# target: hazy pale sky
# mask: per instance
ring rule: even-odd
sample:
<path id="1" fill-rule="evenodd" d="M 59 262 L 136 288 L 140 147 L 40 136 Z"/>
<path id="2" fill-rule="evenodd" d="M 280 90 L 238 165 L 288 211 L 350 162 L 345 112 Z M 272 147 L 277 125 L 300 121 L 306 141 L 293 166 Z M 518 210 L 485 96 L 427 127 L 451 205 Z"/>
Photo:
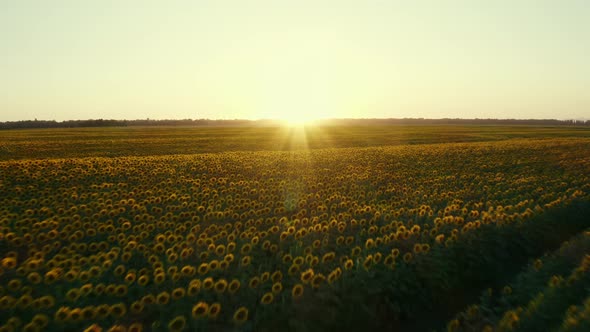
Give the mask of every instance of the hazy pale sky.
<path id="1" fill-rule="evenodd" d="M 572 118 L 590 118 L 590 1 L 584 0 L 394 1 L 299 0 L 125 1 L 0 0 L 0 121 L 31 119 L 55 120 L 101 118 L 127 119 L 148 118 L 269 118 L 354 117 Z"/>

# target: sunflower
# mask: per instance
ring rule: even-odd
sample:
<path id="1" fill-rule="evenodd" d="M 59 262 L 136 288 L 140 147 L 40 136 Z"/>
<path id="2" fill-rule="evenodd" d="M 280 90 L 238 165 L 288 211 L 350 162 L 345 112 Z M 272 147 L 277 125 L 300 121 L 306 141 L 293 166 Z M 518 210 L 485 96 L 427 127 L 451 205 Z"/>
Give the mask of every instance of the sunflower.
<path id="1" fill-rule="evenodd" d="M 101 304 L 96 307 L 96 317 L 99 319 L 104 319 L 108 316 L 110 312 L 110 308 L 108 304 Z"/>
<path id="2" fill-rule="evenodd" d="M 324 255 L 322 258 L 322 263 L 327 263 L 335 259 L 335 254 L 334 252 L 330 252 L 325 254 Z"/>
<path id="3" fill-rule="evenodd" d="M 68 321 L 77 322 L 81 320 L 82 316 L 80 308 L 74 308 L 68 312 L 68 318 L 65 320 Z"/>
<path id="4" fill-rule="evenodd" d="M 89 283 L 90 284 L 85 284 L 80 287 L 79 292 L 80 290 L 80 295 L 86 297 L 84 296 L 88 296 L 91 292 L 92 294 L 93 289 L 93 285 Z"/>
<path id="5" fill-rule="evenodd" d="M 208 277 L 204 279 L 202 283 L 202 287 L 206 290 L 212 289 L 214 285 L 214 281 L 212 277 Z"/>
<path id="6" fill-rule="evenodd" d="M 356 256 L 360 255 L 361 251 L 361 248 L 357 246 L 355 247 L 351 250 L 351 255 L 352 257 L 356 257 Z"/>
<path id="7" fill-rule="evenodd" d="M 111 305 L 109 309 L 110 315 L 114 317 L 115 318 L 120 318 L 124 317 L 127 311 L 126 307 L 124 303 L 117 303 L 112 305 Z"/>
<path id="8" fill-rule="evenodd" d="M 145 307 L 143 302 L 141 301 L 134 301 L 130 306 L 130 311 L 134 314 L 139 314 L 143 312 L 144 308 Z"/>
<path id="9" fill-rule="evenodd" d="M 340 275 L 338 271 L 339 270 L 334 270 L 328 274 L 328 276 L 327 280 L 329 284 L 333 284 L 339 277 Z"/>
<path id="10" fill-rule="evenodd" d="M 299 266 L 303 264 L 305 261 L 305 260 L 302 256 L 298 256 L 294 258 L 292 264 L 295 265 L 299 265 Z"/>
<path id="11" fill-rule="evenodd" d="M 137 323 L 133 323 L 128 327 L 127 332 L 142 332 L 143 330 L 143 325 L 141 323 L 135 322 Z"/>
<path id="12" fill-rule="evenodd" d="M 96 315 L 97 315 L 96 310 L 97 309 L 93 306 L 88 306 L 81 309 L 82 320 L 91 320 L 95 319 Z"/>
<path id="13" fill-rule="evenodd" d="M 310 266 L 313 267 L 319 264 L 320 261 L 318 257 L 317 256 L 313 256 L 310 262 L 309 263 Z"/>
<path id="14" fill-rule="evenodd" d="M 156 298 L 156 303 L 160 305 L 167 305 L 170 299 L 170 295 L 167 291 L 163 291 L 157 295 Z"/>
<path id="15" fill-rule="evenodd" d="M 235 312 L 233 316 L 233 322 L 239 325 L 242 324 L 246 321 L 248 320 L 248 309 L 244 307 L 239 307 Z"/>
<path id="16" fill-rule="evenodd" d="M 113 272 L 116 276 L 120 276 L 124 273 L 126 269 L 124 265 L 121 264 L 116 267 Z"/>
<path id="17" fill-rule="evenodd" d="M 95 278 L 99 276 L 102 272 L 101 268 L 100 267 L 95 265 L 96 266 L 89 267 L 91 268 L 87 271 L 82 271 L 85 272 L 88 274 L 88 278 Z M 82 275 L 81 278 L 82 280 Z"/>
<path id="18" fill-rule="evenodd" d="M 214 289 L 216 293 L 221 294 L 226 290 L 228 284 L 226 280 L 224 279 L 219 279 L 219 280 L 215 282 Z"/>
<path id="19" fill-rule="evenodd" d="M 324 275 L 317 273 L 319 274 L 314 274 L 314 275 L 311 281 L 311 286 L 314 288 L 319 288 L 319 287 L 325 280 L 326 279 Z"/>
<path id="20" fill-rule="evenodd" d="M 272 292 L 266 292 L 262 297 L 260 303 L 264 305 L 267 305 L 273 302 L 274 298 L 274 296 Z"/>
<path id="21" fill-rule="evenodd" d="M 373 257 L 373 262 L 374 264 L 378 264 L 381 260 L 382 258 L 382 254 L 379 252 L 377 252 Z"/>
<path id="22" fill-rule="evenodd" d="M 67 322 L 69 319 L 69 313 L 70 309 L 67 307 L 61 307 L 55 312 L 54 317 L 54 321 L 61 323 Z"/>
<path id="23" fill-rule="evenodd" d="M 186 292 L 184 288 L 176 288 L 172 291 L 171 295 L 172 299 L 177 300 L 178 300 L 184 297 Z"/>
<path id="24" fill-rule="evenodd" d="M 228 292 L 231 294 L 235 294 L 239 289 L 241 285 L 239 280 L 235 279 L 234 279 L 229 283 L 228 288 Z"/>
<path id="25" fill-rule="evenodd" d="M 141 275 L 138 279 L 137 281 L 138 285 L 142 286 L 146 286 L 149 282 L 149 276 L 145 275 Z"/>
<path id="26" fill-rule="evenodd" d="M 55 304 L 55 299 L 53 296 L 47 295 L 46 296 L 42 296 L 39 300 L 40 303 L 42 308 L 47 309 L 48 309 L 54 306 Z"/>
<path id="27" fill-rule="evenodd" d="M 300 278 L 303 283 L 304 284 L 308 284 L 312 279 L 314 275 L 314 273 L 312 269 L 309 269 L 302 273 L 301 274 Z"/>
<path id="28" fill-rule="evenodd" d="M 301 284 L 296 284 L 292 289 L 292 293 L 291 291 L 292 296 L 294 299 L 298 299 L 303 295 L 304 289 L 303 285 Z"/>
<path id="29" fill-rule="evenodd" d="M 209 305 L 205 302 L 200 302 L 193 306 L 191 313 L 194 319 L 198 319 L 203 317 L 208 313 L 209 309 Z"/>
<path id="30" fill-rule="evenodd" d="M 180 271 L 183 276 L 188 278 L 189 277 L 193 277 L 196 271 L 194 267 L 189 265 L 186 265 L 182 267 Z"/>
<path id="31" fill-rule="evenodd" d="M 273 283 L 275 283 L 281 281 L 283 277 L 283 275 L 281 271 L 278 270 L 272 273 L 274 274 L 271 275 L 271 279 Z"/>
<path id="32" fill-rule="evenodd" d="M 260 277 L 261 282 L 266 282 L 270 277 L 270 272 L 266 271 L 262 273 Z"/>
<path id="33" fill-rule="evenodd" d="M 150 305 L 156 303 L 156 299 L 153 294 L 148 294 L 144 296 L 143 296 L 141 300 L 141 302 L 145 305 Z"/>
<path id="34" fill-rule="evenodd" d="M 257 276 L 255 276 L 251 278 L 249 282 L 249 287 L 253 289 L 257 288 L 260 283 L 260 278 Z"/>
<path id="35" fill-rule="evenodd" d="M 228 237 L 227 253 L 232 252 L 235 250 L 236 246 L 236 244 L 233 239 L 231 240 L 230 241 L 229 236 L 233 236 L 232 235 L 231 233 Z"/>
<path id="36" fill-rule="evenodd" d="M 414 244 L 413 248 L 413 252 L 416 254 L 420 254 L 422 252 L 422 248 L 421 244 L 417 243 L 415 244 Z"/>
<path id="37" fill-rule="evenodd" d="M 201 281 L 198 279 L 193 279 L 189 284 L 187 291 L 188 296 L 193 296 L 197 295 L 200 291 L 201 285 Z"/>
<path id="38" fill-rule="evenodd" d="M 129 273 L 127 273 L 124 279 L 127 284 L 132 284 L 136 279 L 136 274 L 131 272 Z"/>
<path id="39" fill-rule="evenodd" d="M 296 275 L 300 272 L 300 268 L 299 265 L 295 264 L 294 264 L 290 266 L 288 270 L 288 274 L 291 276 L 295 276 Z"/>
<path id="40" fill-rule="evenodd" d="M 42 279 L 41 275 L 37 272 L 32 272 L 28 274 L 27 278 L 29 282 L 35 285 L 40 283 L 42 280 Z"/>
<path id="41" fill-rule="evenodd" d="M 208 265 L 209 265 L 209 270 L 212 271 L 216 271 L 219 267 L 219 261 L 217 260 L 214 260 L 210 261 Z"/>
<path id="42" fill-rule="evenodd" d="M 186 319 L 185 317 L 181 315 L 174 318 L 168 323 L 168 327 L 169 331 L 174 332 L 179 332 L 184 330 L 186 326 Z"/>
<path id="43" fill-rule="evenodd" d="M 344 268 L 347 270 L 349 270 L 353 268 L 354 264 L 354 263 L 351 259 L 347 259 L 345 263 L 344 264 Z"/>
<path id="44" fill-rule="evenodd" d="M 243 255 L 248 255 L 250 252 L 252 248 L 252 245 L 250 243 L 246 243 L 241 247 L 240 252 Z"/>
<path id="45" fill-rule="evenodd" d="M 37 326 L 42 329 L 46 327 L 47 326 L 49 322 L 49 318 L 47 315 L 43 314 L 37 314 L 32 318 L 31 322 L 35 324 Z"/>
<path id="46" fill-rule="evenodd" d="M 159 285 L 160 284 L 161 284 L 165 281 L 166 277 L 165 278 L 165 273 L 157 273 L 154 277 L 154 282 Z"/>
<path id="47" fill-rule="evenodd" d="M 363 268 L 368 271 L 373 263 L 373 257 L 372 255 L 368 255 L 364 260 L 363 263 Z"/>
<path id="48" fill-rule="evenodd" d="M 234 258 L 234 255 L 230 253 L 226 254 L 228 255 L 225 255 L 223 260 L 228 263 L 229 263 L 233 262 Z"/>
<path id="49" fill-rule="evenodd" d="M 245 256 L 243 257 L 242 257 L 241 261 L 241 265 L 244 267 L 246 267 L 250 265 L 251 261 L 251 256 Z"/>
<path id="50" fill-rule="evenodd" d="M 279 248 L 277 244 L 272 244 L 269 249 L 271 253 L 275 253 L 277 252 Z"/>
<path id="51" fill-rule="evenodd" d="M 121 284 L 119 285 L 117 285 L 115 289 L 115 293 L 114 294 L 118 297 L 123 297 L 127 295 L 128 291 L 127 285 Z"/>
<path id="52" fill-rule="evenodd" d="M 282 291 L 283 287 L 281 283 L 279 282 L 277 282 L 273 284 L 271 289 L 273 294 L 278 294 Z"/>
<path id="53" fill-rule="evenodd" d="M 207 263 L 203 263 L 201 264 L 200 264 L 197 270 L 197 272 L 201 275 L 203 275 L 209 272 L 209 265 Z"/>
<path id="54" fill-rule="evenodd" d="M 221 311 L 221 304 L 217 302 L 209 306 L 207 313 L 208 318 L 213 320 L 217 319 L 217 318 Z"/>
<path id="55" fill-rule="evenodd" d="M 9 290 L 13 292 L 15 292 L 20 291 L 20 290 L 22 286 L 22 281 L 19 279 L 11 279 L 8 283 L 7 285 Z"/>
<path id="56" fill-rule="evenodd" d="M 2 268 L 6 269 L 8 270 L 13 269 L 17 266 L 17 262 L 16 257 L 4 257 L 6 258 L 2 259 L 1 264 Z"/>

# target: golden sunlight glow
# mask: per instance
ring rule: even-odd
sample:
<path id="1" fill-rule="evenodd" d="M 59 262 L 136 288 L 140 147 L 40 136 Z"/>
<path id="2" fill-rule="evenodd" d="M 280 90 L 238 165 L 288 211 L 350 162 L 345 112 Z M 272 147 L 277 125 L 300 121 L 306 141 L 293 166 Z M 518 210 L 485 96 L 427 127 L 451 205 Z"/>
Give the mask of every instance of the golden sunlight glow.
<path id="1" fill-rule="evenodd" d="M 312 124 L 316 122 L 322 118 L 316 116 L 311 112 L 307 112 L 303 111 L 299 112 L 292 111 L 294 112 L 286 112 L 281 115 L 279 119 L 283 121 L 286 125 L 291 126 L 300 126 Z"/>

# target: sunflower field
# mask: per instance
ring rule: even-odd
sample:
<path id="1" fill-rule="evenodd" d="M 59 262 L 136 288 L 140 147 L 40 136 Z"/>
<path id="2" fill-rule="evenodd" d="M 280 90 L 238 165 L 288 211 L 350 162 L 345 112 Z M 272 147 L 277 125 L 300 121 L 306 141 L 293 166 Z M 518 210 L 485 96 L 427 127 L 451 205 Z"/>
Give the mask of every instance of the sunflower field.
<path id="1" fill-rule="evenodd" d="M 60 146 L 59 158 L 6 158 L 0 162 L 0 331 L 366 331 L 370 330 L 537 331 L 544 326 L 563 331 L 586 331 L 590 324 L 590 139 L 582 137 L 539 137 L 463 143 L 411 144 L 258 151 L 225 151 L 209 153 L 63 157 L 69 152 L 76 154 L 76 144 Z"/>

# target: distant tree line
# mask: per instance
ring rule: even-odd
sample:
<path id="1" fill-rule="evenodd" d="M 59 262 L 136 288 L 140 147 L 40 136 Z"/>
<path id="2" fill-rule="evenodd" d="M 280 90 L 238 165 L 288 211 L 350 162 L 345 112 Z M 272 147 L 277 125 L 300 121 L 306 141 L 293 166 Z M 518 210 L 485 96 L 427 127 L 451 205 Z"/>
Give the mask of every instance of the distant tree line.
<path id="1" fill-rule="evenodd" d="M 358 124 L 375 125 L 386 124 L 409 125 L 505 125 L 523 125 L 546 126 L 590 126 L 590 120 L 567 120 L 545 119 L 466 119 L 454 118 L 432 119 L 417 118 L 387 119 L 341 119 L 327 120 L 336 124 Z"/>
<path id="2" fill-rule="evenodd" d="M 230 120 L 186 119 L 175 120 L 171 119 L 159 120 L 149 119 L 127 120 L 99 119 L 91 119 L 89 120 L 68 120 L 64 121 L 46 120 L 32 120 L 0 122 L 0 129 L 23 129 L 46 128 L 71 128 L 94 127 L 122 127 L 145 126 L 251 126 L 268 126 L 279 125 L 283 122 L 276 120 L 246 120 L 238 119 Z M 448 118 L 440 119 L 406 118 L 400 119 L 349 119 L 328 119 L 315 122 L 321 125 L 523 125 L 546 126 L 563 126 L 590 127 L 590 120 L 566 120 L 544 119 L 452 119 Z"/>
<path id="3" fill-rule="evenodd" d="M 0 129 L 22 129 L 45 128 L 71 128 L 94 127 L 120 127 L 143 126 L 243 126 L 255 123 L 255 121 L 247 120 L 220 120 L 198 119 L 187 119 L 175 120 L 171 119 L 161 120 L 146 119 L 132 120 L 95 119 L 94 119 L 88 120 L 67 120 L 63 121 L 47 120 L 30 120 L 16 121 L 0 122 Z"/>

